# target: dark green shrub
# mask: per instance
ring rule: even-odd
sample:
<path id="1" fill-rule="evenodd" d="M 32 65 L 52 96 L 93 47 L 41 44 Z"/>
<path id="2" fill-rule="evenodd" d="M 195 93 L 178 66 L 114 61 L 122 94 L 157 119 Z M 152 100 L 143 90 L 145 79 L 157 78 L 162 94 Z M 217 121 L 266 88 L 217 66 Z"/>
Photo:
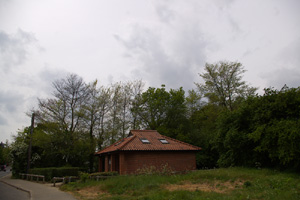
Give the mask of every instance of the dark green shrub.
<path id="1" fill-rule="evenodd" d="M 43 175 L 45 176 L 46 181 L 50 181 L 53 177 L 57 177 L 74 176 L 78 176 L 79 174 L 79 168 L 77 167 L 62 167 L 60 168 L 35 168 L 30 170 L 30 174 Z"/>
<path id="2" fill-rule="evenodd" d="M 249 181 L 245 181 L 247 182 L 244 182 L 244 186 L 247 187 L 249 187 L 253 184 Z"/>
<path id="3" fill-rule="evenodd" d="M 98 172 L 90 174 L 90 176 L 117 176 L 118 174 L 118 172 L 114 171 L 112 172 Z"/>
<path id="4" fill-rule="evenodd" d="M 85 182 L 89 179 L 90 175 L 88 173 L 80 172 L 79 177 L 80 175 L 80 180 L 81 182 Z"/>

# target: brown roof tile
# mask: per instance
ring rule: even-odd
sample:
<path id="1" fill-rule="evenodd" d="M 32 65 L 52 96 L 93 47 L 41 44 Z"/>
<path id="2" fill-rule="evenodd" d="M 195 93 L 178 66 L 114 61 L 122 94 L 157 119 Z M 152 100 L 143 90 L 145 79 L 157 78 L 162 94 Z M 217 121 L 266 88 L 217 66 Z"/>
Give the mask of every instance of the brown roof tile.
<path id="1" fill-rule="evenodd" d="M 101 154 L 116 151 L 197 151 L 202 149 L 199 147 L 194 146 L 190 144 L 186 143 L 180 141 L 160 134 L 155 130 L 131 130 L 128 136 L 128 137 L 125 138 L 119 141 L 96 153 L 97 154 Z M 168 142 L 167 144 L 163 144 L 160 140 L 160 139 L 164 139 Z M 148 143 L 144 143 L 140 140 L 142 139 L 146 139 L 150 142 Z"/>

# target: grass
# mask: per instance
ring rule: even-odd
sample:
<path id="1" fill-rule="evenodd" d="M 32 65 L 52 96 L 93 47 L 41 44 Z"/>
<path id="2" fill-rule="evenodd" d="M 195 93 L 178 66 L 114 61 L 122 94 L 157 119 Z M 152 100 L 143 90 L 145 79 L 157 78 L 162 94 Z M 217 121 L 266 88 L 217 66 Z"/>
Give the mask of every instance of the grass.
<path id="1" fill-rule="evenodd" d="M 90 180 L 84 183 L 80 182 L 64 185 L 60 188 L 65 191 L 69 191 L 75 195 L 78 199 L 85 200 L 89 199 L 117 200 L 117 199 L 128 200 L 165 200 L 169 199 L 176 200 L 187 200 L 218 199 L 222 200 L 227 199 L 261 199 L 265 200 L 270 199 L 274 200 L 291 199 L 300 199 L 300 175 L 293 173 L 287 173 L 266 169 L 261 170 L 244 168 L 229 168 L 225 169 L 201 170 L 192 172 L 185 174 L 165 176 L 159 175 L 138 175 L 118 176 L 98 182 Z"/>

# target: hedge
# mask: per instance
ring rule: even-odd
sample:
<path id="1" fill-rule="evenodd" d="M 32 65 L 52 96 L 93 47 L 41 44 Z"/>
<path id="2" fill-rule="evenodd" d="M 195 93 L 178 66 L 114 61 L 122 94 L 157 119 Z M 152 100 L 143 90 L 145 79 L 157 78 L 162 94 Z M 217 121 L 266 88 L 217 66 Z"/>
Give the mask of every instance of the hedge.
<path id="1" fill-rule="evenodd" d="M 50 181 L 53 177 L 57 177 L 74 176 L 78 176 L 79 174 L 79 168 L 77 167 L 64 167 L 56 168 L 52 167 L 50 168 L 38 168 L 30 169 L 30 174 L 43 175 L 45 176 L 46 181 Z"/>
<path id="2" fill-rule="evenodd" d="M 119 175 L 118 172 L 114 171 L 110 172 L 98 172 L 90 174 L 90 176 L 115 176 Z"/>

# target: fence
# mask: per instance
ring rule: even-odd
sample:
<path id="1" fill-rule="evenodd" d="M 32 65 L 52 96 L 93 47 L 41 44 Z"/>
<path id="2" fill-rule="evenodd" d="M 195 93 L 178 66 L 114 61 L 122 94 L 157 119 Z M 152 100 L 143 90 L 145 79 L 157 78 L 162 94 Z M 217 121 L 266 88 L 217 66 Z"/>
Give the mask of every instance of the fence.
<path id="1" fill-rule="evenodd" d="M 21 179 L 25 179 L 27 180 L 40 182 L 40 178 L 44 184 L 45 182 L 45 176 L 43 175 L 27 174 L 23 173 L 19 173 Z M 70 176 L 71 177 L 53 177 L 52 182 L 53 180 L 53 186 L 55 187 L 57 182 L 62 182 L 62 184 L 65 184 L 79 179 L 78 177 L 74 177 Z M 104 180 L 113 177 L 111 176 L 89 176 L 90 179 L 94 179 L 98 181 L 100 180 Z"/>
<path id="2" fill-rule="evenodd" d="M 71 182 L 75 180 L 77 180 L 80 178 L 76 177 L 53 177 L 52 181 L 53 179 L 53 186 L 55 187 L 57 182 L 62 182 L 62 184 L 65 184 Z"/>
<path id="3" fill-rule="evenodd" d="M 26 180 L 34 181 L 35 178 L 35 181 L 39 182 L 40 180 L 41 179 L 44 184 L 45 182 L 45 176 L 42 175 L 28 174 L 21 173 L 19 174 L 22 179 L 28 179 Z"/>

